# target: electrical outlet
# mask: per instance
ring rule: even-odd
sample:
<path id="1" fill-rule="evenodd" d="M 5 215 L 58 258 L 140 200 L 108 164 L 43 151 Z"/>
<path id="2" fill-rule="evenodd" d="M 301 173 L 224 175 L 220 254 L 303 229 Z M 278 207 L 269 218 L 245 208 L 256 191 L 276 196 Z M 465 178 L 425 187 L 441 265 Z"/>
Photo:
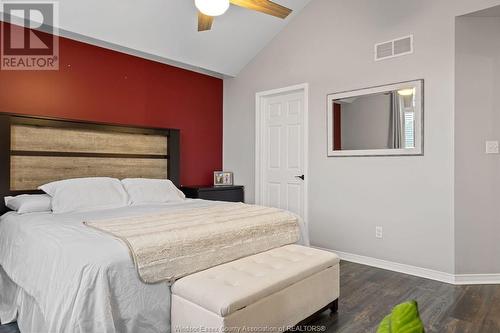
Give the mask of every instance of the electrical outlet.
<path id="1" fill-rule="evenodd" d="M 375 231 L 375 237 L 381 239 L 383 238 L 383 227 L 381 226 L 376 226 Z"/>
<path id="2" fill-rule="evenodd" d="M 497 141 L 486 141 L 486 154 L 499 154 L 499 142 Z"/>

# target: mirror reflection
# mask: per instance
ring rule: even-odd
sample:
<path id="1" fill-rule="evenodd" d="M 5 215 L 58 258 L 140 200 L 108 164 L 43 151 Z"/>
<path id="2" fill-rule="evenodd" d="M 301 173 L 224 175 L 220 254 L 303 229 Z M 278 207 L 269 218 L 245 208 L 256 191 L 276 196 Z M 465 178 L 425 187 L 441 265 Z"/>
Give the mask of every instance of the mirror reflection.
<path id="1" fill-rule="evenodd" d="M 355 155 L 357 150 L 359 155 L 411 154 L 419 154 L 420 150 L 418 146 L 421 140 L 420 134 L 421 104 L 421 90 L 420 81 L 369 89 L 350 93 L 334 94 L 329 96 L 329 156 L 335 156 L 339 153 L 345 155 L 347 151 Z"/>

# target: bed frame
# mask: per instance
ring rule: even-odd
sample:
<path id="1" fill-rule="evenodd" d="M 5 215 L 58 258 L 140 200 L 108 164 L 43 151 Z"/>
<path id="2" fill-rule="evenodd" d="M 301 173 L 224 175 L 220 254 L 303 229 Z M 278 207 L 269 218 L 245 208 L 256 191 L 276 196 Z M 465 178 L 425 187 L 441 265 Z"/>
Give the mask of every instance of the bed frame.
<path id="1" fill-rule="evenodd" d="M 87 177 L 101 177 L 132 178 L 136 177 L 169 179 L 178 186 L 180 181 L 180 131 L 176 129 L 150 128 L 71 120 L 0 113 L 0 215 L 9 209 L 5 207 L 3 197 L 11 195 L 42 193 L 36 188 L 45 183 L 68 178 Z"/>

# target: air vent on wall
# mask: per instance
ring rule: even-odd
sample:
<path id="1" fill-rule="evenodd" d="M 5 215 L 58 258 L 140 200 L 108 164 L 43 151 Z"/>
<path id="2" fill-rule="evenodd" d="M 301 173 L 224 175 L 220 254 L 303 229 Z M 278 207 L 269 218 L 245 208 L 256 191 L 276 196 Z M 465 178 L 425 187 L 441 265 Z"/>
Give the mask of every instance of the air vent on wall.
<path id="1" fill-rule="evenodd" d="M 413 54 L 413 34 L 408 36 L 404 37 L 385 42 L 379 43 L 375 45 L 375 61 L 377 61 L 392 58 L 409 54 Z"/>

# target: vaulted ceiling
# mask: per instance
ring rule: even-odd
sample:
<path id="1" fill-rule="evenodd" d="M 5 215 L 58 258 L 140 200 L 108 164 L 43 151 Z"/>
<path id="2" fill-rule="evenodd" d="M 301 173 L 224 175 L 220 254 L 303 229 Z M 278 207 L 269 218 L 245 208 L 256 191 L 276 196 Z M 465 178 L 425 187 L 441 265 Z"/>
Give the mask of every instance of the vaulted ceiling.
<path id="1" fill-rule="evenodd" d="M 217 75 L 234 76 L 311 0 L 276 0 L 274 1 L 295 10 L 285 21 L 260 13 L 233 6 L 222 16 L 216 18 L 212 30 L 205 32 L 197 32 L 197 11 L 194 5 L 194 0 L 148 0 L 144 1 L 132 0 L 59 0 L 59 26 L 61 35 L 171 64 Z"/>
<path id="2" fill-rule="evenodd" d="M 473 17 L 500 17 L 500 6 L 496 6 L 494 7 L 488 8 L 483 10 L 472 13 L 466 15 L 464 16 Z"/>

